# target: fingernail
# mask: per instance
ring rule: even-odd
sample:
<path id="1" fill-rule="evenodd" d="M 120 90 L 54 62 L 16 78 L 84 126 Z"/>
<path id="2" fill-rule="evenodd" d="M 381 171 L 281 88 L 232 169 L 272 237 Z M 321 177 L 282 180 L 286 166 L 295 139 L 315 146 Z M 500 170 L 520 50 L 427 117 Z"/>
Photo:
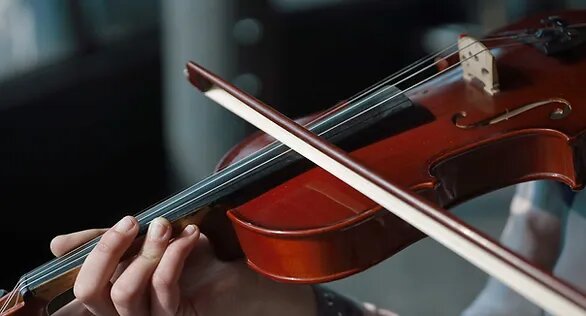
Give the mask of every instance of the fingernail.
<path id="1" fill-rule="evenodd" d="M 168 226 L 166 225 L 166 221 L 160 218 L 156 218 L 156 219 L 152 221 L 149 227 L 148 235 L 150 239 L 155 240 L 160 240 L 164 238 L 168 229 Z"/>
<path id="2" fill-rule="evenodd" d="M 126 232 L 132 229 L 134 225 L 134 223 L 131 218 L 130 216 L 126 216 L 117 223 L 114 228 L 115 230 L 116 231 L 122 233 Z"/>
<path id="3" fill-rule="evenodd" d="M 185 227 L 183 233 L 185 236 L 194 234 L 197 230 L 197 229 L 195 225 L 189 225 Z"/>

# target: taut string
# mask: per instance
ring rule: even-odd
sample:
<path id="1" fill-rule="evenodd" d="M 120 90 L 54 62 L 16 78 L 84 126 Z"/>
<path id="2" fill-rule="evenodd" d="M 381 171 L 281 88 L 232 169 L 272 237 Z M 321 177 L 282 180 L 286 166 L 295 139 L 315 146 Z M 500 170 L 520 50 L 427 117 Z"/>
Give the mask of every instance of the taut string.
<path id="1" fill-rule="evenodd" d="M 56 258 L 39 267 L 32 273 L 27 273 L 18 281 L 9 298 L 3 305 L 0 312 L 7 310 L 13 297 L 26 288 L 26 283 L 35 283 L 51 273 L 57 272 L 61 269 L 80 264 L 86 257 L 101 237 L 97 237 L 62 257 Z M 197 185 L 213 178 L 217 174 L 212 174 L 197 184 L 185 189 L 168 200 L 162 202 L 154 209 L 140 213 L 136 217 L 139 222 L 155 215 L 165 217 L 180 209 L 188 204 L 228 185 L 291 151 L 290 149 L 263 162 L 224 182 L 219 186 L 204 192 L 168 210 L 164 209 L 177 201 L 173 198 L 182 199 L 181 195 L 188 193 Z M 387 77 L 380 82 L 366 89 L 352 97 L 348 103 L 351 107 L 354 102 L 363 103 L 382 92 L 378 91 L 374 96 L 371 92 L 403 76 L 455 47 L 456 43 L 444 48 L 435 53 L 422 58 L 408 66 Z M 465 58 L 433 75 L 423 79 L 399 93 L 395 94 L 340 122 L 319 134 L 320 136 L 332 130 L 398 96 L 456 67 L 465 61 L 487 50 L 486 49 Z M 438 64 L 440 60 L 435 60 L 431 63 L 393 84 L 394 85 L 400 84 Z M 493 37 L 481 41 L 496 41 L 524 37 L 517 34 L 512 35 Z M 527 44 L 525 43 L 512 43 L 486 48 L 488 49 Z M 262 150 L 272 145 L 270 144 L 250 155 L 252 156 L 258 155 Z M 444 58 L 448 58 L 461 51 L 456 49 Z M 255 160 L 252 160 L 239 168 L 249 164 Z M 232 172 L 237 170 L 229 170 Z M 145 225 L 149 223 L 141 223 Z"/>

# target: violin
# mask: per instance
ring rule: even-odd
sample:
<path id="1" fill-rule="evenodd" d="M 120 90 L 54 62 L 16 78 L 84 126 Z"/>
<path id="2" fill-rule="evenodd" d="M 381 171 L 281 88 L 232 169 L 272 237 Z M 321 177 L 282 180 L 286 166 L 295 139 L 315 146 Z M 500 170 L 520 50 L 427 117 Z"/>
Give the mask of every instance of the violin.
<path id="1" fill-rule="evenodd" d="M 434 231 L 393 213 L 394 203 L 386 203 L 394 196 L 412 208 L 446 220 L 436 221 L 458 235 L 466 235 L 472 244 L 490 246 L 481 252 L 486 260 L 504 261 L 530 276 L 544 288 L 557 293 L 572 306 L 572 314 L 586 314 L 586 296 L 565 283 L 530 265 L 511 253 L 492 245 L 490 240 L 437 207 L 447 208 L 490 191 L 525 181 L 541 179 L 558 180 L 576 190 L 584 188 L 586 163 L 586 109 L 582 104 L 586 94 L 582 88 L 586 80 L 586 11 L 570 11 L 531 18 L 512 24 L 479 40 L 463 35 L 456 44 L 414 63 L 376 85 L 322 113 L 300 120 L 311 134 L 293 126 L 291 136 L 298 136 L 305 148 L 320 148 L 354 169 L 386 197 L 379 198 L 319 163 L 317 167 L 284 144 L 265 134 L 255 135 L 238 145 L 223 158 L 214 174 L 137 215 L 143 234 L 152 219 L 164 216 L 178 229 L 195 222 L 211 241 L 218 256 L 226 261 L 244 257 L 252 269 L 279 282 L 316 283 L 331 281 L 360 272 L 391 256 L 428 235 L 437 238 Z M 81 264 L 100 237 L 25 274 L 11 293 L 0 299 L 0 315 L 45 315 L 72 285 Z M 285 128 L 288 122 L 264 107 L 261 103 L 194 63 L 188 63 L 186 71 L 188 79 L 195 87 L 222 104 L 233 99 L 255 107 Z M 330 141 L 349 153 L 348 159 L 341 150 L 329 150 Z M 554 305 L 550 310 L 559 311 L 558 300 L 547 301 Z M 471 250 L 467 259 L 481 261 L 474 258 Z M 440 71 L 428 75 L 435 66 Z"/>

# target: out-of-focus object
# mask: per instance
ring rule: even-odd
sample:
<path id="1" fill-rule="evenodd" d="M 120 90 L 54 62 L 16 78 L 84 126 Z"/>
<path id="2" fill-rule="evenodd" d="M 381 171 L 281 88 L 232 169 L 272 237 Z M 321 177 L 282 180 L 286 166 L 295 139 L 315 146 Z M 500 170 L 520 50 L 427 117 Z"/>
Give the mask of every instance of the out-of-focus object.
<path id="1" fill-rule="evenodd" d="M 71 47 L 66 35 L 66 24 L 53 23 L 61 19 L 61 10 L 64 2 L 31 1 L 9 0 L 2 0 L 0 4 L 0 79 L 34 68 L 40 63 L 56 59 L 70 51 Z"/>
<path id="2" fill-rule="evenodd" d="M 269 3 L 277 10 L 283 12 L 290 12 L 306 10 L 314 9 L 327 6 L 331 6 L 344 3 L 354 2 L 358 2 L 358 0 L 269 0 Z"/>
<path id="3" fill-rule="evenodd" d="M 500 92 L 491 94 L 463 79 L 456 67 L 474 55 L 459 61 L 456 42 L 446 59 L 451 64 L 441 72 L 426 77 L 417 83 L 401 88 L 401 80 L 435 65 L 435 54 L 416 62 L 352 98 L 306 120 L 310 130 L 327 139 L 341 143 L 353 155 L 352 160 L 338 149 L 326 147 L 321 139 L 298 126 L 288 141 L 303 134 L 305 140 L 296 149 L 305 153 L 326 148 L 328 158 L 339 163 L 337 168 L 355 173 L 338 179 L 306 162 L 282 144 L 263 134 L 246 140 L 225 156 L 214 174 L 137 215 L 142 233 L 156 217 L 165 216 L 179 229 L 189 224 L 197 224 L 210 240 L 219 258 L 227 260 L 246 257 L 250 267 L 267 276 L 280 281 L 303 283 L 327 282 L 360 272 L 391 256 L 424 237 L 423 230 L 472 262 L 500 278 L 549 311 L 570 315 L 585 315 L 586 296 L 565 283 L 529 264 L 460 221 L 453 215 L 429 204 L 448 207 L 498 188 L 530 179 L 551 179 L 560 181 L 577 190 L 585 187 L 586 111 L 579 104 L 583 100 L 586 62 L 586 46 L 567 45 L 564 52 L 573 55 L 548 55 L 518 39 L 533 38 L 536 42 L 556 39 L 540 39 L 536 34 L 546 30 L 538 18 L 530 18 L 508 26 L 482 40 L 487 47 L 495 49 L 503 85 Z M 97 238 L 68 254 L 48 262 L 26 274 L 7 298 L 0 301 L 5 303 L 7 315 L 18 315 L 45 309 L 47 303 L 72 285 L 80 265 L 98 242 Z M 188 63 L 187 68 L 188 81 L 208 96 L 224 104 L 246 104 L 263 113 L 237 112 L 272 124 L 271 131 L 285 129 L 295 125 L 254 98 L 194 63 Z M 559 14 L 570 26 L 585 23 L 586 11 L 572 11 Z M 344 181 L 367 186 L 355 190 Z M 332 168 L 313 157 L 314 161 L 331 172 Z M 387 180 L 412 191 L 400 190 Z M 559 77 L 572 78 L 560 83 Z M 361 176 L 367 182 L 357 183 Z"/>
<path id="4" fill-rule="evenodd" d="M 244 136 L 244 124 L 232 115 L 213 106 L 207 98 L 193 93 L 181 74 L 185 60 L 196 58 L 204 61 L 224 76 L 253 89 L 260 89 L 260 82 L 257 77 L 237 73 L 236 69 L 238 53 L 234 38 L 239 42 L 251 45 L 262 37 L 262 27 L 258 25 L 258 21 L 247 18 L 235 22 L 232 13 L 233 0 L 199 0 L 197 1 L 162 1 L 163 70 L 164 84 L 163 130 L 166 146 L 171 186 L 182 188 L 207 175 L 215 166 L 224 153 Z M 217 135 L 212 142 L 207 135 Z"/>

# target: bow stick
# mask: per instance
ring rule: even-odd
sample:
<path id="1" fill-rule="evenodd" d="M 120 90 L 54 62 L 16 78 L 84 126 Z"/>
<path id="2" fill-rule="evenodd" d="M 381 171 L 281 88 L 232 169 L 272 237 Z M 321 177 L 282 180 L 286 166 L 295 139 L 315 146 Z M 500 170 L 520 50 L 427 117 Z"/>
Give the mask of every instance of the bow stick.
<path id="1" fill-rule="evenodd" d="M 549 312 L 558 315 L 586 315 L 586 298 L 584 294 L 555 277 L 533 266 L 523 259 L 444 210 L 387 181 L 353 159 L 345 152 L 320 138 L 303 127 L 272 108 L 221 79 L 195 63 L 189 62 L 187 66 L 187 74 L 189 81 L 211 99 L 273 137 L 341 180 L 405 221 L 437 241 Z"/>

